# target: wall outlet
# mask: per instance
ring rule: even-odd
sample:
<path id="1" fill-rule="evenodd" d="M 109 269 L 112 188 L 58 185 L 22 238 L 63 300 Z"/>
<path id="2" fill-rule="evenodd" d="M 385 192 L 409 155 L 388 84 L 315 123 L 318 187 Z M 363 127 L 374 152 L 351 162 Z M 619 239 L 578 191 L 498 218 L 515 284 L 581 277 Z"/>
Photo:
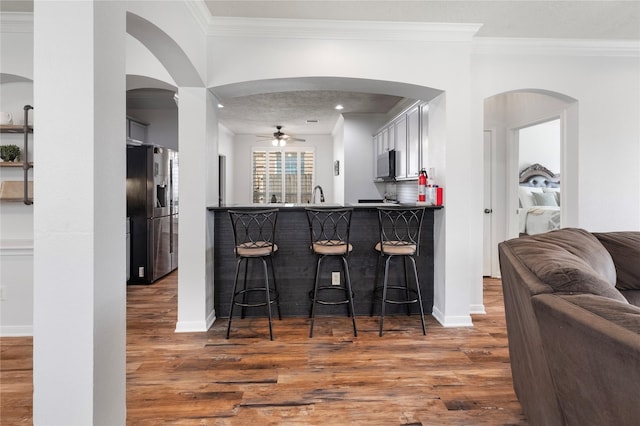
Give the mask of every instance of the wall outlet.
<path id="1" fill-rule="evenodd" d="M 333 271 L 331 277 L 332 281 L 332 285 L 340 285 L 340 272 L 337 272 Z"/>
<path id="2" fill-rule="evenodd" d="M 139 278 L 143 278 L 145 273 L 145 269 L 144 266 L 142 266 L 138 268 L 138 276 Z"/>

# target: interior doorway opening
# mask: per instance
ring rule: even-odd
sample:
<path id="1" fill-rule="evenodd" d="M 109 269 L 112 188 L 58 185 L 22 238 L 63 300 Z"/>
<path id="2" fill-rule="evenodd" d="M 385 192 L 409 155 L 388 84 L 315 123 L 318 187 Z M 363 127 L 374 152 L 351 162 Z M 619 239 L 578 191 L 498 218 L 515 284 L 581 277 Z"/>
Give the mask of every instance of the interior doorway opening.
<path id="1" fill-rule="evenodd" d="M 559 213 L 560 226 L 573 226 L 577 223 L 578 165 L 578 101 L 563 94 L 541 90 L 528 89 L 499 94 L 485 99 L 484 106 L 485 154 L 485 168 L 490 167 L 490 172 L 485 171 L 484 191 L 485 195 L 485 215 L 484 230 L 485 246 L 483 256 L 483 275 L 495 277 L 500 276 L 497 246 L 499 242 L 519 236 L 520 222 L 518 213 L 520 208 L 519 181 L 521 171 L 519 138 L 521 129 L 533 130 L 538 125 L 553 122 L 557 123 L 559 138 L 559 166 L 552 174 L 562 175 L 562 189 L 559 193 L 558 200 L 562 208 Z M 540 151 L 547 151 L 551 149 L 544 144 Z M 525 140 L 529 130 L 524 130 Z"/>

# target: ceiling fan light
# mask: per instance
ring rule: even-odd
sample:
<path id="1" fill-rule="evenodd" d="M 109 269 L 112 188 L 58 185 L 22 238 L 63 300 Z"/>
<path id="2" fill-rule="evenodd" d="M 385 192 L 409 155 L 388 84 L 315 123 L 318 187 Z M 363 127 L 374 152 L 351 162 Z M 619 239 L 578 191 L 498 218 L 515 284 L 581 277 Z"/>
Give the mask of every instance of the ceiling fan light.
<path id="1" fill-rule="evenodd" d="M 272 145 L 274 146 L 278 146 L 278 139 L 273 139 L 272 141 Z"/>
<path id="2" fill-rule="evenodd" d="M 281 148 L 282 147 L 286 146 L 286 140 L 282 139 L 281 139 L 279 145 L 280 143 Z"/>

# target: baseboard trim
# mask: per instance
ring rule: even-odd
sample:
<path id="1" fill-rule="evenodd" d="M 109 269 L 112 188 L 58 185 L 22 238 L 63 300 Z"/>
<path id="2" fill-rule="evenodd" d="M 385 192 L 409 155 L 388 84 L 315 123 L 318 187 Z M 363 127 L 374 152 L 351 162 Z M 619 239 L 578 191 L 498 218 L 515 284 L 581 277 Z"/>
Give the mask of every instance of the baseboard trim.
<path id="1" fill-rule="evenodd" d="M 33 325 L 24 325 L 22 326 L 0 326 L 0 337 L 33 337 Z"/>
<path id="2" fill-rule="evenodd" d="M 213 309 L 207 316 L 206 321 L 181 321 L 177 322 L 175 331 L 176 333 L 195 332 L 207 332 L 213 324 L 216 319 L 215 312 Z"/>
<path id="3" fill-rule="evenodd" d="M 458 316 L 445 316 L 435 305 L 433 308 L 432 315 L 442 326 L 447 328 L 452 327 L 469 327 L 473 326 L 472 320 L 470 315 Z"/>
<path id="4" fill-rule="evenodd" d="M 484 304 L 474 304 L 470 305 L 470 314 L 486 314 L 486 312 Z"/>

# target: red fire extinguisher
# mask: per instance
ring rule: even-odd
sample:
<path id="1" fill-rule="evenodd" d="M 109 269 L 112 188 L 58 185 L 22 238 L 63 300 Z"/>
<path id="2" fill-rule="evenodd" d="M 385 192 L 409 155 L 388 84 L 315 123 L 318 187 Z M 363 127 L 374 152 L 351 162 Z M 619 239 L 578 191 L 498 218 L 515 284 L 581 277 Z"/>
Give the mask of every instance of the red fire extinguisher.
<path id="1" fill-rule="evenodd" d="M 419 176 L 418 181 L 418 202 L 425 202 L 426 200 L 427 174 L 425 169 L 422 169 Z"/>

